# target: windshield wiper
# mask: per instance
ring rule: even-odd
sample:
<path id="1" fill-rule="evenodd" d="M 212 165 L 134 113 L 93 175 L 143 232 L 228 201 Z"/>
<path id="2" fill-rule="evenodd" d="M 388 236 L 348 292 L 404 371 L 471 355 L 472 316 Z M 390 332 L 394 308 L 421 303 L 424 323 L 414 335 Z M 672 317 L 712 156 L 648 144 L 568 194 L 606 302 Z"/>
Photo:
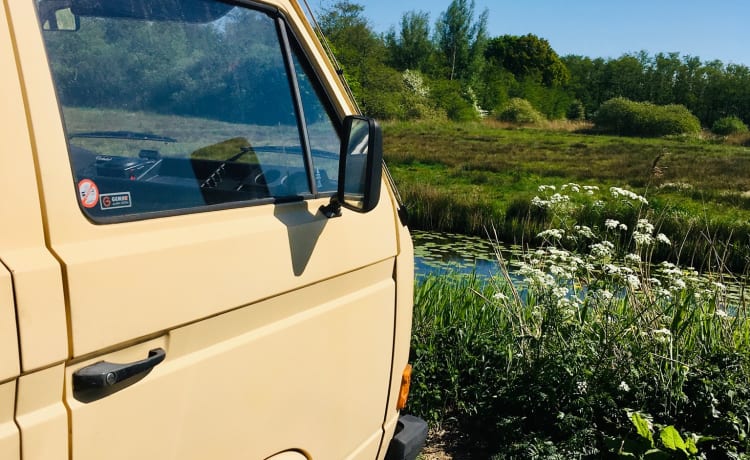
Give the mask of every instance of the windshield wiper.
<path id="1" fill-rule="evenodd" d="M 171 143 L 178 142 L 174 138 L 147 133 L 130 131 L 94 131 L 88 132 L 74 133 L 69 135 L 69 139 L 78 138 L 88 138 L 111 139 L 136 140 L 147 141 L 153 141 Z"/>

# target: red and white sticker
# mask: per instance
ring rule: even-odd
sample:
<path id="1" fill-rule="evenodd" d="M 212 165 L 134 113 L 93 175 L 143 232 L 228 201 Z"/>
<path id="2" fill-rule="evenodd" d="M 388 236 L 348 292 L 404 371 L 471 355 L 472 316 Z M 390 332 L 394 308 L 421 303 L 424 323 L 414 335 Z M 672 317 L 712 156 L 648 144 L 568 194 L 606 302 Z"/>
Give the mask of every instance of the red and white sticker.
<path id="1" fill-rule="evenodd" d="M 78 182 L 79 199 L 83 207 L 88 208 L 92 208 L 96 206 L 99 200 L 99 190 L 96 184 L 92 180 L 88 179 L 84 179 Z"/>

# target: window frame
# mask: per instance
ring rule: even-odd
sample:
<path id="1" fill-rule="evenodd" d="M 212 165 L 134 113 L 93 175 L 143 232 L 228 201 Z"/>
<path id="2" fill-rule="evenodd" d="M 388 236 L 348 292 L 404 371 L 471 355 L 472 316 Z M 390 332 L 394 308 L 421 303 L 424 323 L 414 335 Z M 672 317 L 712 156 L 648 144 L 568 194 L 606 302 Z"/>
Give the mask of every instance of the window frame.
<path id="1" fill-rule="evenodd" d="M 107 225 L 226 210 L 306 201 L 335 195 L 336 191 L 318 192 L 315 178 L 315 167 L 297 72 L 293 61 L 295 54 L 318 99 L 328 115 L 336 135 L 340 140 L 342 128 L 342 118 L 326 88 L 310 54 L 296 35 L 286 15 L 280 9 L 252 1 L 212 0 L 217 3 L 223 3 L 265 14 L 274 22 L 277 41 L 286 72 L 291 99 L 297 121 L 297 128 L 309 192 L 304 192 L 296 195 L 247 199 L 189 207 L 109 216 L 94 216 L 89 214 L 78 198 L 77 205 L 83 216 L 90 222 L 97 225 Z M 70 137 L 52 68 L 52 62 L 48 57 L 47 62 L 55 91 L 57 105 L 62 123 L 72 180 L 71 188 L 74 196 L 78 197 L 78 180 L 71 155 Z M 49 53 L 45 46 L 45 57 Z M 43 33 L 42 24 L 39 33 Z"/>

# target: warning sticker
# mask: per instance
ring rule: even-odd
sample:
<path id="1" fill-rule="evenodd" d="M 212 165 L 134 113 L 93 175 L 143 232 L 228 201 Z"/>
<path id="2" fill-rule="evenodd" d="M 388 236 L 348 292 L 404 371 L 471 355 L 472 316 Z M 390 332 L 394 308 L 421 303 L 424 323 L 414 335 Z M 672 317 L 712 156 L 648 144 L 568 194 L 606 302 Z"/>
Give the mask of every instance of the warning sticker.
<path id="1" fill-rule="evenodd" d="M 108 210 L 120 208 L 127 208 L 132 206 L 132 204 L 130 192 L 120 192 L 114 193 L 101 194 L 99 201 L 101 210 Z"/>
<path id="2" fill-rule="evenodd" d="M 99 200 L 99 190 L 96 184 L 90 179 L 82 179 L 78 184 L 79 198 L 82 206 L 86 208 L 94 208 Z"/>

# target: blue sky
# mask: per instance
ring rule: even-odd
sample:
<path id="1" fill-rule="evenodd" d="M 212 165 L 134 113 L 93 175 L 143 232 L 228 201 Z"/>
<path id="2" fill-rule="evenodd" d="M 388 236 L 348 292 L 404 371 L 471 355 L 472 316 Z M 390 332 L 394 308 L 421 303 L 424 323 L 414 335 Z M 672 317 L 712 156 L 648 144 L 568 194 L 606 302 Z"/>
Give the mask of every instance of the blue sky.
<path id="1" fill-rule="evenodd" d="M 489 10 L 489 33 L 491 37 L 505 34 L 520 35 L 532 33 L 548 40 L 559 55 L 576 54 L 592 57 L 616 58 L 623 54 L 645 50 L 652 54 L 659 52 L 679 52 L 683 55 L 699 56 L 704 61 L 718 59 L 725 63 L 732 63 L 750 66 L 750 0 L 597 0 L 475 0 L 477 13 L 485 8 Z M 364 14 L 376 32 L 385 32 L 392 26 L 397 28 L 403 13 L 407 11 L 425 11 L 429 13 L 431 26 L 449 4 L 451 0 L 350 0 L 365 7 Z"/>

